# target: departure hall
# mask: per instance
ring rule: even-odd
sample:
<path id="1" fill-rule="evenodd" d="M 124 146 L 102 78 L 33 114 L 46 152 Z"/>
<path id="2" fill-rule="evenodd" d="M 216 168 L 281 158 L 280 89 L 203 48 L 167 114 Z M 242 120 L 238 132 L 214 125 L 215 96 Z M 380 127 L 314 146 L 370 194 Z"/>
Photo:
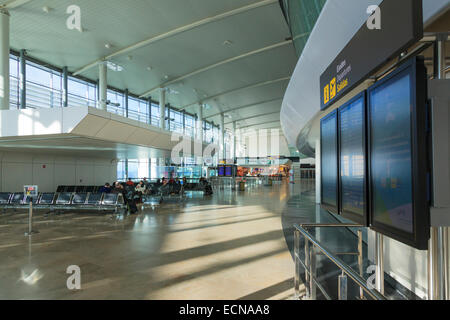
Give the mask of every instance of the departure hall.
<path id="1" fill-rule="evenodd" d="M 174 318 L 259 315 L 264 319 L 276 319 L 274 306 L 259 300 L 285 300 L 295 308 L 314 300 L 349 300 L 359 302 L 374 300 L 450 300 L 449 230 L 450 219 L 450 0 L 0 0 L 0 300 L 190 300 L 173 306 Z M 245 304 L 207 305 L 211 301 L 255 301 Z"/>

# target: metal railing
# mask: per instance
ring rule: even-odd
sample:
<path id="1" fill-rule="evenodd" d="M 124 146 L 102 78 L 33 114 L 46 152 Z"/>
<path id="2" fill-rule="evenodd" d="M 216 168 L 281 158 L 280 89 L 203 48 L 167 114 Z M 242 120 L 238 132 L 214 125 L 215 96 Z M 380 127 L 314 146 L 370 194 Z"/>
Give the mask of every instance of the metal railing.
<path id="1" fill-rule="evenodd" d="M 364 226 L 353 224 L 304 224 L 300 225 L 295 225 L 294 238 L 295 282 L 295 289 L 296 297 L 300 299 L 300 266 L 304 266 L 305 274 L 306 299 L 316 300 L 317 287 L 328 301 L 332 299 L 317 279 L 316 268 L 316 255 L 321 254 L 325 256 L 338 267 L 342 271 L 338 281 L 338 296 L 340 300 L 347 300 L 347 276 L 351 278 L 360 288 L 360 299 L 365 299 L 365 294 L 375 300 L 386 300 L 385 296 L 376 290 L 369 287 L 363 277 L 363 262 L 362 239 L 362 230 L 358 230 L 358 252 L 351 252 L 333 253 L 322 244 L 305 229 L 310 228 L 361 228 Z M 341 259 L 337 256 L 354 255 L 358 257 L 359 274 L 355 271 Z M 303 263 L 300 257 L 300 236 L 303 236 L 305 240 L 305 262 Z"/>

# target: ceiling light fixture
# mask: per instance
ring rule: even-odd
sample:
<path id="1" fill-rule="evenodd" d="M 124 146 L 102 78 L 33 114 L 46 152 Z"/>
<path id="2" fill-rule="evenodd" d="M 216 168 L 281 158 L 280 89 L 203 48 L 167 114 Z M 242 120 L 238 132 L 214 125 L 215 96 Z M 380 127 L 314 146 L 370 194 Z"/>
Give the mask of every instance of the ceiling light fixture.
<path id="1" fill-rule="evenodd" d="M 124 70 L 125 69 L 121 66 L 117 64 L 110 61 L 107 61 L 107 65 L 108 69 L 109 69 L 115 72 L 120 72 Z"/>
<path id="2" fill-rule="evenodd" d="M 105 46 L 105 48 L 110 49 L 112 48 L 112 45 L 110 43 L 106 43 Z"/>
<path id="3" fill-rule="evenodd" d="M 152 71 L 152 67 L 150 66 L 149 65 L 146 69 L 148 70 L 146 71 Z"/>
<path id="4" fill-rule="evenodd" d="M 47 6 L 44 6 L 42 9 L 44 12 L 48 14 L 51 10 L 51 8 Z"/>
<path id="5" fill-rule="evenodd" d="M 234 43 L 230 40 L 225 40 L 223 43 L 223 45 L 227 45 L 228 46 L 233 44 Z"/>

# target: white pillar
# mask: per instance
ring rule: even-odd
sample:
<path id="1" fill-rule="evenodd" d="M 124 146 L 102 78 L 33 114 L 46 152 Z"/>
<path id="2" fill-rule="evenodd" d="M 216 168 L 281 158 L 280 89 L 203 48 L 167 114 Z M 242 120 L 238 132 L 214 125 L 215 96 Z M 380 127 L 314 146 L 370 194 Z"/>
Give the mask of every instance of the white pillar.
<path id="1" fill-rule="evenodd" d="M 233 121 L 233 145 L 232 158 L 234 162 L 237 156 L 237 152 L 236 154 L 237 148 L 237 134 L 236 129 L 237 131 L 236 125 L 236 121 Z"/>
<path id="2" fill-rule="evenodd" d="M 165 88 L 161 88 L 160 93 L 160 99 L 159 103 L 160 109 L 160 128 L 164 130 L 165 128 L 165 122 L 166 104 L 166 92 Z"/>
<path id="3" fill-rule="evenodd" d="M 321 203 L 321 145 L 320 140 L 316 140 L 315 153 L 316 176 L 316 181 L 315 179 L 316 185 L 316 203 L 319 204 Z"/>
<path id="4" fill-rule="evenodd" d="M 99 64 L 99 108 L 106 111 L 107 109 L 107 67 L 106 62 Z"/>
<path id="5" fill-rule="evenodd" d="M 0 14 L 0 110 L 9 110 L 10 80 L 9 76 L 10 74 L 9 62 L 10 46 L 10 16 L 7 10 L 0 9 Z"/>
<path id="6" fill-rule="evenodd" d="M 203 143 L 203 104 L 201 103 L 198 104 L 198 108 L 197 117 L 198 117 L 197 122 L 197 139 Z"/>
<path id="7" fill-rule="evenodd" d="M 221 151 L 219 154 L 219 161 L 222 160 L 226 159 L 225 137 L 225 130 L 224 115 L 222 112 L 220 115 L 220 124 L 219 143 L 219 150 Z"/>

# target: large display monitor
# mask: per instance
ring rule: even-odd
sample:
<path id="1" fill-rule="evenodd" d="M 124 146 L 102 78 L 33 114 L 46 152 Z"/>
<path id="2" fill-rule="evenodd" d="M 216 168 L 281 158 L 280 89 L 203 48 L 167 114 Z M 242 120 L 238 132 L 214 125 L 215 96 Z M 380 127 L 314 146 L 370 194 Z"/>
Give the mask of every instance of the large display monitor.
<path id="1" fill-rule="evenodd" d="M 337 111 L 335 110 L 322 119 L 321 120 L 321 207 L 335 214 L 339 214 L 338 180 L 338 143 L 337 120 Z"/>
<path id="2" fill-rule="evenodd" d="M 228 177 L 232 177 L 233 175 L 233 167 L 231 166 L 226 166 L 225 169 L 225 176 Z"/>
<path id="3" fill-rule="evenodd" d="M 219 166 L 218 169 L 218 176 L 220 177 L 224 177 L 225 175 L 225 167 L 223 166 Z"/>
<path id="4" fill-rule="evenodd" d="M 428 184 L 427 139 L 427 131 L 426 89 L 427 85 L 426 70 L 422 58 L 415 57 L 404 64 L 385 78 L 371 87 L 368 92 L 368 101 L 369 164 L 370 218 L 371 226 L 374 230 L 418 249 L 427 249 L 430 235 L 429 192 Z"/>
<path id="5" fill-rule="evenodd" d="M 363 225 L 368 225 L 367 167 L 366 132 L 366 93 L 364 91 L 339 109 L 339 166 L 340 170 L 339 179 L 339 184 L 340 212 L 342 216 Z"/>

